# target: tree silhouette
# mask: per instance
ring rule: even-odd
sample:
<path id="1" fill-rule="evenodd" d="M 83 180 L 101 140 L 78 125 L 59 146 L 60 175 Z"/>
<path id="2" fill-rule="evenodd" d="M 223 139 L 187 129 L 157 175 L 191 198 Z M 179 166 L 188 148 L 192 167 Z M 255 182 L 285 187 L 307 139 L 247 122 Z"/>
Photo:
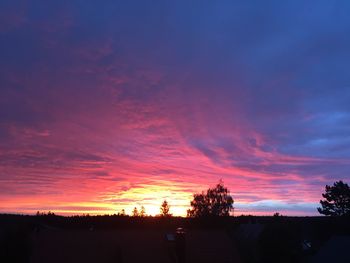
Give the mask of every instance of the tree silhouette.
<path id="1" fill-rule="evenodd" d="M 132 215 L 135 217 L 139 216 L 139 213 L 137 208 L 135 206 L 132 212 Z"/>
<path id="2" fill-rule="evenodd" d="M 146 216 L 146 212 L 144 206 L 141 206 L 141 210 L 139 214 L 139 216 L 143 217 Z"/>
<path id="3" fill-rule="evenodd" d="M 118 213 L 119 216 L 126 216 L 126 214 L 125 209 L 122 209 L 121 212 Z"/>
<path id="4" fill-rule="evenodd" d="M 167 201 L 165 200 L 164 200 L 160 208 L 161 216 L 168 217 L 166 216 L 171 216 L 170 212 L 169 214 L 170 207 Z"/>
<path id="5" fill-rule="evenodd" d="M 320 200 L 321 207 L 317 208 L 318 212 L 325 215 L 334 216 L 346 216 L 344 215 L 350 216 L 350 190 L 349 185 L 340 180 L 334 183 L 333 186 L 326 185 L 325 189 L 325 193 L 321 195 L 326 199 L 324 200 Z"/>
<path id="6" fill-rule="evenodd" d="M 205 192 L 200 193 L 202 194 L 194 194 L 194 198 L 191 202 L 192 209 L 187 209 L 187 217 L 194 217 L 217 216 L 228 216 L 231 210 L 234 210 L 233 205 L 234 201 L 230 194 L 228 189 L 224 186 L 222 181 L 220 181 L 215 188 L 210 188 Z"/>

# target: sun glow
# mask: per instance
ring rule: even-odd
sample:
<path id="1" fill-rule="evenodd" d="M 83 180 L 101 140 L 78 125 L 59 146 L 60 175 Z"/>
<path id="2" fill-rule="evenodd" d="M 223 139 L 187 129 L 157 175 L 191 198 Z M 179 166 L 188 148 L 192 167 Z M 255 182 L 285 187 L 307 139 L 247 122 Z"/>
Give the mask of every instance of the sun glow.
<path id="1" fill-rule="evenodd" d="M 173 185 L 172 186 L 142 185 L 137 186 L 139 187 L 135 187 L 116 195 L 110 197 L 109 200 L 114 200 L 115 204 L 115 208 L 118 213 L 124 208 L 126 214 L 131 215 L 135 206 L 140 212 L 142 205 L 145 209 L 146 215 L 155 216 L 160 214 L 160 207 L 163 201 L 166 200 L 168 201 L 170 208 L 170 213 L 176 216 L 185 216 L 189 205 L 192 194 L 184 191 Z M 108 202 L 108 198 L 106 201 Z"/>

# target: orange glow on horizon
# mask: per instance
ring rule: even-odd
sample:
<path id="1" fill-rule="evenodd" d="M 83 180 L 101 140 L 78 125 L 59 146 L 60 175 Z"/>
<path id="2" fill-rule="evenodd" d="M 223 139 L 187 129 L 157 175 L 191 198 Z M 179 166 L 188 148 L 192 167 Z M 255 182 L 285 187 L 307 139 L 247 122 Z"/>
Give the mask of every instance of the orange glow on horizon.
<path id="1" fill-rule="evenodd" d="M 155 216 L 160 214 L 160 207 L 163 201 L 166 200 L 168 201 L 170 208 L 170 213 L 176 216 L 186 216 L 186 212 L 189 206 L 192 194 L 184 191 L 178 186 L 172 185 L 163 185 L 159 186 L 155 185 L 139 185 L 139 186 L 122 192 L 115 195 L 109 195 L 105 200 L 105 202 L 109 202 L 112 200 L 116 203 L 115 208 L 119 213 L 123 208 L 126 214 L 131 215 L 135 206 L 140 212 L 142 205 L 145 209 L 146 215 Z M 118 200 L 130 200 L 130 202 L 122 204 L 118 204 Z M 132 202 L 131 200 L 136 200 Z"/>

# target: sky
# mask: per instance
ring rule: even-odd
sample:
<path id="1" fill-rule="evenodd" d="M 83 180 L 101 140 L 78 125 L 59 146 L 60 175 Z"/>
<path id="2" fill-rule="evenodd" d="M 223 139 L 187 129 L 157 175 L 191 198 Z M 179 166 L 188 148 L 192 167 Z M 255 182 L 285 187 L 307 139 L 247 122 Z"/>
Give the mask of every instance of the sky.
<path id="1" fill-rule="evenodd" d="M 0 212 L 33 214 L 37 211 L 53 211 L 58 214 L 113 214 L 125 209 L 128 214 L 135 207 L 145 206 L 147 214 L 156 215 L 164 198 L 169 201 L 171 214 L 184 216 L 194 194 L 214 186 L 222 179 L 234 198 L 235 214 L 272 215 L 275 211 L 285 215 L 316 215 L 324 187 L 338 180 L 350 182 L 350 1 L 101 1 L 31 1 L 3 0 L 0 5 Z"/>

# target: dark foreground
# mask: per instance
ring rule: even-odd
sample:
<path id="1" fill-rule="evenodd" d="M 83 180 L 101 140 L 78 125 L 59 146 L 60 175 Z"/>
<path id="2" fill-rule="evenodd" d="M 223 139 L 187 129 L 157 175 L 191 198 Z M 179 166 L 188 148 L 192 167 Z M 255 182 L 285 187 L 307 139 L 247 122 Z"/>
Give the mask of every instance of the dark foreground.
<path id="1" fill-rule="evenodd" d="M 30 262 L 37 263 L 102 262 L 120 263 L 129 262 L 237 262 L 252 262 L 350 262 L 350 220 L 346 218 L 304 217 L 239 217 L 198 219 L 176 218 L 137 218 L 117 216 L 89 216 L 83 217 L 33 216 L 0 215 L 0 262 Z M 176 232 L 180 226 L 183 230 Z"/>

